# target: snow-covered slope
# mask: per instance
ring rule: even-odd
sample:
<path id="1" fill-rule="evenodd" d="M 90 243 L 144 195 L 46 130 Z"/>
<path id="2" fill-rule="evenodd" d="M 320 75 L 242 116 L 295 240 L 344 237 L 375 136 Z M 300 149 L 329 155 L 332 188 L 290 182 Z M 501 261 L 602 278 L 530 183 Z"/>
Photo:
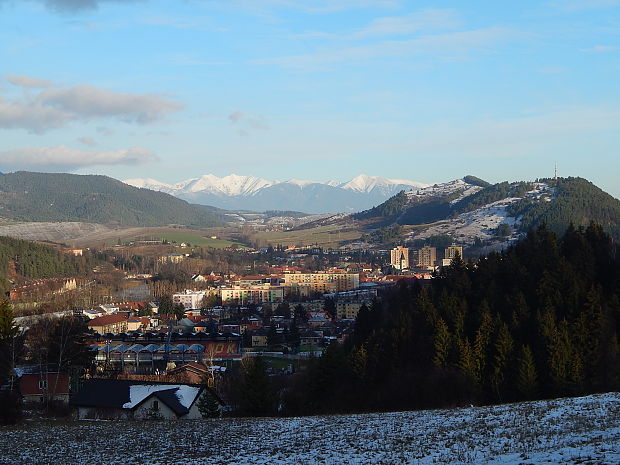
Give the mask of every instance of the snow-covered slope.
<path id="1" fill-rule="evenodd" d="M 427 186 L 422 188 L 409 190 L 406 193 L 410 200 L 418 202 L 428 200 L 432 198 L 442 198 L 447 197 L 455 193 L 460 193 L 459 197 L 452 202 L 454 202 L 473 194 L 482 189 L 481 187 L 470 184 L 461 179 L 457 179 L 449 182 Z"/>
<path id="2" fill-rule="evenodd" d="M 189 193 L 211 193 L 224 196 L 253 195 L 260 190 L 266 187 L 272 186 L 275 182 L 252 176 L 242 176 L 233 174 L 220 178 L 211 174 L 207 174 L 188 183 L 179 186 L 181 191 Z"/>
<path id="3" fill-rule="evenodd" d="M 190 178 L 171 185 L 154 179 L 125 179 L 125 183 L 138 187 L 165 192 L 174 195 L 190 202 L 214 206 L 227 209 L 272 210 L 294 210 L 315 213 L 353 212 L 369 208 L 384 201 L 401 190 L 417 189 L 428 185 L 415 181 L 383 178 L 376 176 L 360 175 L 347 182 L 332 181 L 318 182 L 296 179 L 281 182 L 268 180 L 253 176 L 244 176 L 233 174 L 223 177 L 207 174 L 197 178 Z"/>
<path id="4" fill-rule="evenodd" d="M 83 421 L 29 422 L 0 429 L 0 462 L 8 464 L 51 464 L 78 465 L 96 463 L 117 464 L 121 463 L 187 465 L 199 463 L 273 465 L 298 464 L 401 464 L 405 465 L 466 464 L 520 465 L 531 464 L 620 464 L 620 393 L 609 393 L 590 396 L 481 407 L 404 412 L 286 418 L 230 418 L 186 421 Z"/>
<path id="5" fill-rule="evenodd" d="M 513 235 L 506 238 L 506 244 L 517 238 L 514 226 L 518 224 L 520 219 L 510 216 L 508 212 L 508 207 L 515 202 L 519 201 L 522 197 L 511 197 L 484 205 L 474 210 L 462 213 L 453 218 L 435 223 L 425 228 L 420 228 L 410 233 L 410 239 L 426 239 L 432 236 L 441 235 L 447 235 L 452 237 L 456 243 L 465 244 L 472 244 L 476 238 L 481 240 L 490 239 L 495 236 L 495 230 L 500 224 L 505 223 L 513 227 Z M 555 192 L 547 183 L 534 183 L 532 189 L 524 196 L 536 201 L 546 201 L 551 199 Z M 455 202 L 464 197 L 462 194 Z M 480 188 L 475 188 L 473 192 L 477 192 Z"/>
<path id="6" fill-rule="evenodd" d="M 170 184 L 164 183 L 154 179 L 150 178 L 133 178 L 123 180 L 123 182 L 127 184 L 135 187 L 148 189 L 158 191 L 169 193 L 175 190 L 175 186 Z"/>
<path id="7" fill-rule="evenodd" d="M 402 188 L 408 186 L 411 188 L 420 188 L 427 187 L 428 184 L 407 180 L 393 179 L 389 179 L 377 176 L 370 176 L 362 174 L 354 178 L 350 181 L 342 184 L 339 187 L 359 192 L 368 193 L 376 190 L 383 192 L 394 192 L 394 186 L 398 186 Z"/>

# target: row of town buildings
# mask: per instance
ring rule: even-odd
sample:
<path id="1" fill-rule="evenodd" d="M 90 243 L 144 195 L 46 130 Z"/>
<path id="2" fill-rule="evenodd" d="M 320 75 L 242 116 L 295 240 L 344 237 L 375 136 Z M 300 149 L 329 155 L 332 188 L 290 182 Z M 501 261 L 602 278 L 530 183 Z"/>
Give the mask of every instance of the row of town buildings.
<path id="1" fill-rule="evenodd" d="M 390 263 L 396 270 L 407 270 L 413 268 L 432 270 L 436 268 L 439 264 L 442 266 L 449 266 L 452 260 L 458 255 L 461 257 L 463 256 L 463 250 L 461 246 L 450 246 L 444 250 L 443 259 L 439 263 L 436 247 L 426 246 L 416 249 L 412 249 L 402 246 L 398 246 L 390 250 Z"/>
<path id="2" fill-rule="evenodd" d="M 185 309 L 195 309 L 200 307 L 205 297 L 216 296 L 220 298 L 223 304 L 244 304 L 269 302 L 274 303 L 281 302 L 285 300 L 292 300 L 330 293 L 346 291 L 358 288 L 360 284 L 360 274 L 340 271 L 310 273 L 296 272 L 284 274 L 280 277 L 271 275 L 240 278 L 236 282 L 212 287 L 198 291 L 189 291 L 173 294 L 173 303 L 183 305 Z"/>

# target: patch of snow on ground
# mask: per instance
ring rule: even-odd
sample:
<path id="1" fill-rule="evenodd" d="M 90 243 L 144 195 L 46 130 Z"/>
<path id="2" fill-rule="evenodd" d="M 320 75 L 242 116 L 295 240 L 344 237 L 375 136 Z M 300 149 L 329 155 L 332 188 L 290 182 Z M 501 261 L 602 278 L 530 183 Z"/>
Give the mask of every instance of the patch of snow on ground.
<path id="1" fill-rule="evenodd" d="M 436 235 L 449 235 L 459 244 L 472 244 L 476 238 L 483 240 L 495 238 L 494 231 L 501 223 L 506 223 L 517 229 L 520 218 L 509 216 L 507 209 L 512 203 L 519 201 L 520 197 L 513 197 L 494 202 L 472 211 L 460 214 L 455 218 L 435 223 L 424 229 L 415 231 L 409 235 L 410 239 L 424 239 Z M 555 190 L 544 183 L 535 183 L 533 189 L 526 193 L 525 197 L 540 200 L 551 200 L 555 194 Z M 517 239 L 516 234 L 506 240 L 511 241 Z"/>
<path id="2" fill-rule="evenodd" d="M 437 197 L 445 197 L 456 192 L 462 191 L 459 196 L 455 201 L 457 201 L 482 189 L 481 187 L 472 185 L 467 183 L 461 179 L 459 179 L 446 183 L 437 184 L 420 189 L 407 191 L 406 194 L 411 201 L 419 201 Z"/>
<path id="3" fill-rule="evenodd" d="M 438 235 L 450 235 L 457 243 L 473 243 L 476 237 L 482 240 L 494 237 L 494 231 L 501 223 L 506 223 L 514 227 L 516 223 L 516 219 L 508 215 L 507 208 L 510 204 L 520 199 L 518 198 L 509 198 L 492 203 L 473 211 L 460 214 L 456 218 L 436 223 L 419 232 L 414 232 L 411 237 L 417 239 L 425 239 L 431 236 Z"/>
<path id="4" fill-rule="evenodd" d="M 194 464 L 322 464 L 326 465 L 355 464 L 471 464 L 528 465 L 545 463 L 580 464 L 620 464 L 620 392 L 584 397 L 460 409 L 293 418 L 275 418 L 165 421 L 64 422 L 31 423 L 0 429 L 0 464 L 49 464 L 78 465 L 94 463 L 109 464 L 187 465 Z"/>

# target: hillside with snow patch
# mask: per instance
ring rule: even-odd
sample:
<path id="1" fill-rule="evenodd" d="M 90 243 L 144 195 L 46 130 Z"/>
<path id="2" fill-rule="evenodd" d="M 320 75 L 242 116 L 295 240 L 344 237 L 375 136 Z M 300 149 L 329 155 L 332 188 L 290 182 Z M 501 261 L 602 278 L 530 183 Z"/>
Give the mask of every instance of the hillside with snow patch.
<path id="1" fill-rule="evenodd" d="M 518 228 L 520 221 L 519 217 L 511 216 L 509 212 L 509 206 L 525 198 L 535 201 L 551 201 L 554 194 L 554 189 L 545 183 L 534 183 L 534 187 L 522 197 L 510 197 L 484 205 L 474 210 L 461 213 L 453 218 L 440 221 L 420 230 L 413 231 L 408 235 L 408 239 L 426 239 L 432 236 L 441 235 L 447 235 L 453 238 L 456 243 L 471 245 L 476 239 L 489 240 L 496 238 L 496 230 L 500 224 L 505 223 L 512 227 L 512 234 L 502 241 L 509 243 L 519 237 Z M 467 196 L 463 195 L 450 203 L 454 204 Z M 478 192 L 481 188 L 476 189 L 468 189 L 471 193 Z"/>

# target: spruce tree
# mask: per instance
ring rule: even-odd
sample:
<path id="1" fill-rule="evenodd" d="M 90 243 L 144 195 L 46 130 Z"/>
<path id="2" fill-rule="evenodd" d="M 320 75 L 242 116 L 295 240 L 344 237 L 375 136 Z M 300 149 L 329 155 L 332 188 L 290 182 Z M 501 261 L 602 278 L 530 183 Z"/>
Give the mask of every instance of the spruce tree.
<path id="1" fill-rule="evenodd" d="M 523 345 L 521 349 L 519 357 L 517 360 L 517 370 L 516 385 L 518 394 L 520 399 L 527 400 L 536 399 L 539 393 L 538 390 L 538 380 L 534 357 L 529 345 Z"/>
<path id="2" fill-rule="evenodd" d="M 433 365 L 438 368 L 444 368 L 448 365 L 448 360 L 451 343 L 451 339 L 449 330 L 446 324 L 442 318 L 438 318 L 436 325 L 434 339 L 433 341 L 434 349 Z"/>
<path id="3" fill-rule="evenodd" d="M 474 373 L 474 379 L 479 386 L 482 382 L 484 377 L 487 362 L 488 350 L 489 345 L 493 328 L 493 324 L 491 316 L 486 308 L 480 316 L 480 325 L 474 339 L 473 353 Z"/>
<path id="4" fill-rule="evenodd" d="M 498 400 L 501 401 L 505 398 L 505 389 L 509 371 L 509 363 L 513 349 L 513 339 L 506 324 L 501 322 L 499 326 L 494 343 L 490 381 L 493 390 Z"/>
<path id="5" fill-rule="evenodd" d="M 265 363 L 261 356 L 250 358 L 243 359 L 243 370 L 240 388 L 240 407 L 241 413 L 250 416 L 266 416 L 274 413 L 276 401 L 275 395 L 267 372 Z"/>
<path id="6" fill-rule="evenodd" d="M 221 417 L 221 409 L 220 404 L 213 392 L 209 388 L 205 387 L 203 394 L 200 398 L 197 405 L 200 412 L 203 418 L 217 418 Z"/>

